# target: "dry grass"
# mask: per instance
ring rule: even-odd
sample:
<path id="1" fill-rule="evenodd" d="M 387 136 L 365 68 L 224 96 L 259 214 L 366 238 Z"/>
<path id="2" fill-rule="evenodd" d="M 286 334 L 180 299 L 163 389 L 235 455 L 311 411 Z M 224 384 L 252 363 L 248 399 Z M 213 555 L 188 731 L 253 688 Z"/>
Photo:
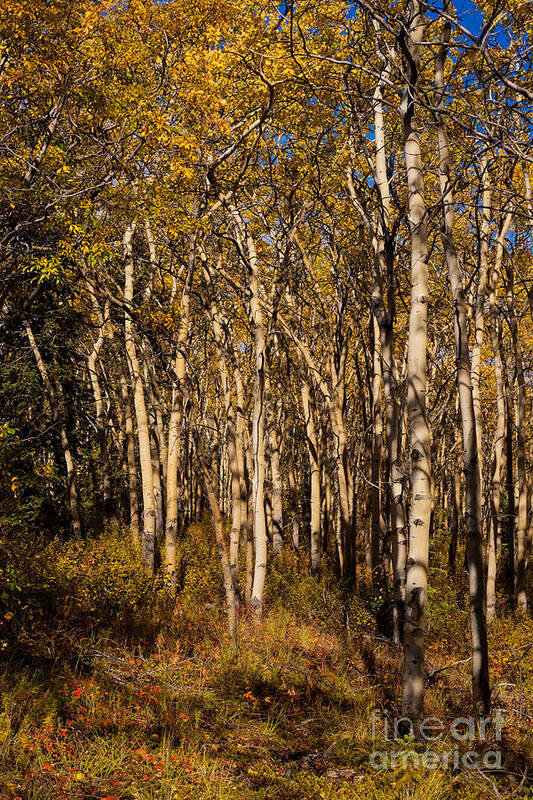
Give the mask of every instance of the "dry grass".
<path id="1" fill-rule="evenodd" d="M 50 800 L 60 798 L 123 800 L 191 798 L 206 800 L 321 800 L 329 798 L 377 800 L 512 797 L 531 797 L 526 768 L 531 755 L 531 699 L 533 692 L 533 667 L 529 626 L 527 620 L 501 620 L 492 628 L 491 643 L 497 698 L 507 712 L 502 747 L 505 768 L 500 774 L 477 770 L 432 769 L 413 765 L 414 757 L 391 769 L 373 770 L 368 757 L 374 749 L 420 751 L 413 742 L 373 742 L 371 716 L 374 708 L 391 718 L 397 715 L 401 675 L 398 654 L 391 644 L 373 632 L 372 617 L 363 604 L 351 603 L 349 630 L 339 622 L 337 604 L 344 602 L 325 578 L 313 584 L 292 556 L 274 569 L 271 589 L 278 587 L 277 603 L 272 596 L 264 624 L 258 627 L 241 617 L 239 651 L 235 654 L 229 647 L 217 603 L 189 589 L 172 605 L 156 590 L 153 605 L 140 606 L 135 592 L 145 596 L 146 587 L 133 564 L 121 574 L 129 604 L 106 615 L 105 604 L 93 600 L 82 580 L 70 602 L 82 602 L 74 616 L 68 616 L 68 598 L 55 597 L 56 619 L 51 618 L 41 591 L 41 612 L 34 608 L 31 622 L 18 610 L 18 640 L 8 639 L 0 682 L 2 705 L 0 716 L 0 800 Z M 435 675 L 427 688 L 427 713 L 448 721 L 468 709 L 468 664 L 459 664 Z M 434 601 L 428 658 L 431 671 L 460 660 L 469 646 L 465 637 L 442 637 L 440 629 L 454 625 L 453 606 L 439 609 Z M 87 564 L 87 550 L 75 548 L 57 555 L 59 574 L 69 562 L 69 575 L 82 574 Z M 94 608 L 89 635 L 83 635 L 80 614 L 86 613 L 85 601 Z M 432 748 L 440 753 L 456 745 L 447 735 Z M 54 592 L 74 585 L 55 575 Z M 85 546 L 89 548 L 114 548 L 111 539 Z M 137 607 L 134 629 L 126 624 Z M 117 555 L 123 544 L 116 540 Z"/>

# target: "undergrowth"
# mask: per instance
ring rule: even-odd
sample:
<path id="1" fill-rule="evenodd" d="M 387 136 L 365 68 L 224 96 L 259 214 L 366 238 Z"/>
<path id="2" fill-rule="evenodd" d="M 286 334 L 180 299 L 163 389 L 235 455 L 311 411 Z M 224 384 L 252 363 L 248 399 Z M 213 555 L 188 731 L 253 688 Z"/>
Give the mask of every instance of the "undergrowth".
<path id="1" fill-rule="evenodd" d="M 304 559 L 288 552 L 271 565 L 264 624 L 257 626 L 241 612 L 238 652 L 232 650 L 226 637 L 220 571 L 208 529 L 194 525 L 182 540 L 179 548 L 180 592 L 171 600 L 163 586 L 145 575 L 127 538 L 119 530 L 86 542 L 9 540 L 0 543 L 2 671 L 0 677 L 0 800 L 50 800 L 57 798 L 123 800 L 197 798 L 204 800 L 318 800 L 363 798 L 367 800 L 531 797 L 527 766 L 532 754 L 531 720 L 533 673 L 530 621 L 516 616 L 497 620 L 490 630 L 491 658 L 495 702 L 505 711 L 502 741 L 487 741 L 482 749 L 499 746 L 503 757 L 503 769 L 492 771 L 449 767 L 429 768 L 415 761 L 421 747 L 412 741 L 384 741 L 384 720 L 400 715 L 401 663 L 397 649 L 376 630 L 376 616 L 361 576 L 357 594 L 342 588 L 327 569 L 321 577 L 310 577 Z M 463 594 L 436 571 L 431 580 L 426 714 L 446 721 L 469 714 L 469 662 L 462 663 L 469 655 L 467 606 Z M 438 755 L 456 747 L 461 755 L 472 746 L 445 735 L 430 746 Z M 387 767 L 373 768 L 371 752 L 386 753 Z M 398 750 L 408 755 L 391 768 L 389 755 Z M 378 712 L 378 731 L 371 727 Z"/>

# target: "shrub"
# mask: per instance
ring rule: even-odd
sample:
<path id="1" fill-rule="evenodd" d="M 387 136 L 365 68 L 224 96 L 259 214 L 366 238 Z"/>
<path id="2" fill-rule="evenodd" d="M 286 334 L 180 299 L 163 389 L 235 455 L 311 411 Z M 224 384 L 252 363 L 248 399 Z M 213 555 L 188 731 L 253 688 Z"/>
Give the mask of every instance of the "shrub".
<path id="1" fill-rule="evenodd" d="M 130 633 L 139 626 L 150 629 L 152 612 L 160 606 L 163 598 L 160 586 L 143 569 L 138 556 L 129 539 L 121 530 L 115 530 L 95 539 L 80 541 L 57 539 L 47 542 L 39 536 L 29 541 L 27 537 L 13 535 L 0 541 L 0 581 L 3 587 L 0 596 L 0 646 L 3 650 L 68 627 L 74 630 L 82 628 L 85 635 L 104 629 L 115 632 Z"/>

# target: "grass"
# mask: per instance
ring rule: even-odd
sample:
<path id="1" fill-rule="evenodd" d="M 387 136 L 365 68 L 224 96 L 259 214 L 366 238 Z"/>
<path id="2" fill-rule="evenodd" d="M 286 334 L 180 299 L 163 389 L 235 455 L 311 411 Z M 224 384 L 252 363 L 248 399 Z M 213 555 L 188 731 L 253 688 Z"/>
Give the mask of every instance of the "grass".
<path id="1" fill-rule="evenodd" d="M 531 712 L 533 685 L 530 621 L 518 618 L 499 619 L 490 632 L 496 702 L 505 709 L 502 771 L 428 768 L 414 762 L 422 747 L 412 742 L 385 742 L 372 739 L 372 710 L 392 718 L 399 713 L 401 666 L 397 651 L 390 642 L 376 634 L 370 606 L 341 594 L 334 580 L 309 578 L 302 563 L 288 554 L 272 570 L 267 614 L 262 627 L 241 616 L 238 653 L 232 651 L 226 638 L 218 577 L 210 586 L 193 580 L 203 558 L 215 559 L 210 552 L 195 555 L 190 543 L 203 532 L 197 528 L 185 544 L 184 589 L 172 603 L 157 584 L 150 593 L 134 559 L 124 561 L 124 540 L 116 535 L 79 545 L 57 543 L 34 565 L 31 557 L 4 552 L 2 569 L 12 566 L 12 597 L 5 598 L 4 655 L 0 678 L 0 800 L 50 800 L 60 798 L 82 800 L 190 800 L 318 800 L 363 798 L 367 800 L 532 797 L 526 769 L 532 753 Z M 429 671 L 461 660 L 469 650 L 462 606 L 443 586 L 441 601 L 433 596 L 428 651 Z M 468 714 L 469 664 L 459 664 L 435 675 L 427 687 L 427 713 L 447 721 Z M 413 754 L 392 768 L 374 769 L 368 757 L 377 748 L 389 755 L 397 749 Z M 431 748 L 440 754 L 455 747 L 461 755 L 472 745 L 455 742 L 448 733 Z M 115 568 L 122 584 L 120 593 L 112 580 Z M 351 625 L 343 625 L 343 603 Z"/>

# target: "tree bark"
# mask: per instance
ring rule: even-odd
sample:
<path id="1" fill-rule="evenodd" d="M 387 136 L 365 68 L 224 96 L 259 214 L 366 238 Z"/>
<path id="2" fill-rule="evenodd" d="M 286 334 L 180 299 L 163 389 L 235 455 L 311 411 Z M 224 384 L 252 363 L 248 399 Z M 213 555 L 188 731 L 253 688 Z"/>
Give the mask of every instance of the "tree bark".
<path id="1" fill-rule="evenodd" d="M 314 412 L 312 405 L 309 385 L 305 378 L 301 378 L 301 393 L 310 471 L 310 557 L 311 573 L 316 574 L 320 573 L 321 561 L 320 511 L 321 507 L 320 498 L 320 469 Z"/>
<path id="2" fill-rule="evenodd" d="M 275 415 L 276 405 L 273 400 L 269 369 L 265 370 L 265 393 L 267 400 L 267 406 L 270 411 L 270 418 L 267 426 L 268 434 L 269 456 L 272 482 L 271 501 L 272 549 L 274 555 L 278 555 L 282 552 L 283 539 L 282 482 L 280 464 L 280 448 L 277 430 L 277 419 Z"/>
<path id="3" fill-rule="evenodd" d="M 252 239 L 248 236 L 250 304 L 250 310 L 255 346 L 255 372 L 252 426 L 253 480 L 252 486 L 255 558 L 251 605 L 254 616 L 261 620 L 263 613 L 263 599 L 267 560 L 267 542 L 264 509 L 265 455 L 265 379 L 266 357 L 264 321 L 259 298 L 259 279 L 258 260 Z"/>
<path id="4" fill-rule="evenodd" d="M 125 421 L 126 450 L 130 515 L 130 531 L 133 543 L 138 546 L 141 542 L 139 522 L 139 508 L 138 497 L 137 476 L 133 422 L 133 415 L 127 381 L 121 363 L 119 376 Z"/>
<path id="5" fill-rule="evenodd" d="M 476 431 L 476 440 L 479 444 L 478 456 L 480 477 L 483 484 L 484 467 L 483 462 L 483 417 L 481 403 L 480 378 L 481 370 L 481 356 L 484 338 L 484 310 L 486 298 L 488 275 L 488 254 L 490 235 L 490 217 L 491 199 L 490 182 L 486 157 L 481 158 L 481 170 L 483 187 L 481 209 L 481 218 L 479 248 L 479 274 L 474 316 L 474 338 L 471 369 L 472 390 L 473 396 Z"/>
<path id="6" fill-rule="evenodd" d="M 99 445 L 102 480 L 103 517 L 108 521 L 113 515 L 113 497 L 110 467 L 106 432 L 104 402 L 98 372 L 98 361 L 101 349 L 104 343 L 108 312 L 108 303 L 103 315 L 92 287 L 88 284 L 89 291 L 98 331 L 97 337 L 94 342 L 93 347 L 88 359 L 88 371 L 95 404 L 97 436 Z"/>
<path id="7" fill-rule="evenodd" d="M 453 304 L 456 363 L 456 382 L 462 421 L 463 453 L 466 493 L 467 554 L 469 579 L 470 623 L 472 646 L 472 687 L 474 708 L 478 714 L 486 715 L 490 714 L 490 690 L 487 633 L 486 629 L 484 572 L 482 542 L 482 492 L 472 384 L 465 297 L 453 232 L 455 212 L 451 177 L 452 173 L 448 137 L 443 114 L 445 101 L 444 69 L 448 51 L 452 23 L 445 19 L 441 40 L 441 44 L 435 66 L 435 80 L 438 130 L 439 171 L 443 208 L 442 235 Z M 449 11 L 449 1 L 445 0 L 445 10 Z"/>
<path id="8" fill-rule="evenodd" d="M 401 430 L 395 357 L 394 322 L 394 248 L 390 232 L 390 205 L 391 195 L 387 170 L 384 115 L 383 110 L 383 85 L 390 72 L 390 64 L 385 60 L 384 75 L 377 80 L 373 97 L 375 144 L 375 165 L 374 176 L 378 193 L 379 204 L 374 226 L 370 221 L 357 199 L 350 171 L 348 184 L 351 196 L 371 235 L 374 251 L 374 270 L 372 292 L 372 308 L 379 327 L 385 412 L 385 431 L 391 486 L 390 523 L 392 542 L 392 561 L 394 594 L 393 623 L 393 640 L 399 645 L 403 631 L 403 610 L 404 606 L 407 552 L 407 529 L 403 495 L 404 489 L 404 474 L 401 464 Z M 385 305 L 385 275 L 387 279 L 387 309 Z"/>
<path id="9" fill-rule="evenodd" d="M 370 323 L 372 327 L 371 335 L 372 351 L 372 425 L 371 456 L 371 558 L 372 583 L 376 589 L 384 582 L 384 572 L 382 558 L 386 536 L 386 528 L 382 508 L 382 448 L 383 428 L 382 401 L 383 384 L 382 373 L 382 363 L 379 336 L 379 326 L 375 314 L 372 314 Z"/>
<path id="10" fill-rule="evenodd" d="M 180 305 L 180 322 L 173 368 L 172 403 L 168 429 L 166 500 L 165 551 L 165 567 L 166 583 L 171 593 L 176 590 L 176 544 L 180 525 L 179 514 L 179 480 L 178 473 L 182 451 L 181 444 L 183 416 L 185 396 L 186 363 L 186 350 L 189 333 L 190 317 L 190 293 L 195 264 L 194 255 L 194 241 L 192 241 L 188 269 L 181 296 Z M 184 515 L 184 508 L 182 508 L 182 522 Z"/>
<path id="11" fill-rule="evenodd" d="M 237 431 L 238 424 L 236 418 L 239 411 L 236 411 L 233 403 L 227 355 L 228 344 L 227 321 L 223 320 L 221 311 L 215 299 L 211 275 L 206 265 L 204 265 L 204 275 L 210 296 L 210 320 L 214 335 L 218 362 L 218 369 L 223 398 L 226 423 L 227 445 L 230 475 L 232 524 L 229 553 L 229 564 L 235 598 L 235 607 L 239 608 L 240 600 L 238 555 L 243 515 L 245 508 L 242 503 L 243 475 L 240 470 L 243 466 L 242 447 L 242 440 Z M 243 402 L 242 378 L 236 393 L 242 395 L 236 400 Z M 239 458 L 239 446 L 242 452 Z M 234 376 L 239 371 L 235 369 Z"/>
<path id="12" fill-rule="evenodd" d="M 407 179 L 411 261 L 411 294 L 409 318 L 407 404 L 411 437 L 411 478 L 412 494 L 409 512 L 409 546 L 407 566 L 405 603 L 403 701 L 404 713 L 411 719 L 417 736 L 424 709 L 424 671 L 429 535 L 432 503 L 431 484 L 431 437 L 426 408 L 428 292 L 428 256 L 426 210 L 420 141 L 415 112 L 416 92 L 420 59 L 420 46 L 425 28 L 425 19 L 418 0 L 409 0 L 405 34 L 401 41 L 407 79 L 401 106 Z"/>
<path id="13" fill-rule="evenodd" d="M 223 532 L 223 519 L 212 478 L 212 470 L 209 469 L 199 436 L 196 430 L 195 437 L 197 455 L 200 466 L 213 520 L 217 548 L 222 568 L 225 593 L 229 636 L 233 646 L 237 645 L 237 610 L 228 554 Z"/>
<path id="14" fill-rule="evenodd" d="M 513 268 L 509 258 L 507 258 L 507 295 L 506 300 L 510 325 L 515 367 L 516 401 L 516 458 L 518 489 L 518 503 L 514 593 L 516 606 L 526 613 L 528 604 L 527 600 L 526 581 L 528 558 L 528 519 L 529 491 L 526 467 L 527 435 L 526 408 L 527 408 L 526 381 L 524 370 L 524 364 L 518 318 L 515 305 Z"/>
<path id="15" fill-rule="evenodd" d="M 506 417 L 505 386 L 504 382 L 500 340 L 501 340 L 497 307 L 496 294 L 501 264 L 502 254 L 501 233 L 505 237 L 510 221 L 510 215 L 505 222 L 496 244 L 495 265 L 490 275 L 489 286 L 489 326 L 494 362 L 494 368 L 496 395 L 496 424 L 494 437 L 493 460 L 491 482 L 491 511 L 487 545 L 487 620 L 492 623 L 496 614 L 496 566 L 497 540 L 499 525 L 503 455 L 505 439 Z"/>
<path id="16" fill-rule="evenodd" d="M 513 440 L 513 402 L 512 393 L 507 373 L 504 371 L 504 381 L 506 396 L 506 477 L 507 505 L 507 515 L 505 529 L 505 542 L 507 547 L 505 568 L 506 588 L 512 606 L 514 602 L 515 549 L 515 531 L 516 515 L 514 483 Z"/>
<path id="17" fill-rule="evenodd" d="M 263 600 L 267 561 L 267 536 L 265 518 L 265 442 L 266 420 L 265 397 L 265 371 L 267 367 L 265 326 L 260 297 L 259 261 L 254 241 L 243 218 L 236 208 L 232 206 L 231 212 L 236 224 L 241 253 L 246 252 L 245 263 L 248 269 L 249 313 L 253 336 L 255 361 L 252 424 L 252 447 L 253 469 L 252 489 L 253 535 L 255 554 L 253 582 L 251 596 L 251 608 L 253 615 L 257 620 L 261 620 L 263 615 Z"/>
<path id="18" fill-rule="evenodd" d="M 456 464 L 454 470 L 453 482 L 450 486 L 449 490 L 451 497 L 451 513 L 452 517 L 451 522 L 450 542 L 448 552 L 448 574 L 454 577 L 456 569 L 456 560 L 459 536 L 459 514 L 461 506 L 461 472 Z"/>
<path id="19" fill-rule="evenodd" d="M 134 325 L 132 316 L 134 281 L 133 241 L 136 223 L 130 223 L 126 228 L 123 239 L 125 274 L 124 292 L 125 340 L 127 359 L 130 372 L 137 426 L 143 497 L 143 530 L 141 542 L 141 553 L 143 564 L 148 571 L 155 572 L 155 535 L 156 517 L 149 428 L 145 396 L 135 339 Z"/>
<path id="20" fill-rule="evenodd" d="M 80 539 L 82 534 L 81 516 L 79 506 L 76 482 L 76 470 L 68 434 L 66 428 L 61 400 L 57 395 L 35 339 L 29 322 L 25 319 L 23 323 L 31 349 L 34 355 L 39 372 L 44 385 L 54 420 L 59 430 L 61 442 L 67 473 L 67 485 L 74 537 Z"/>

